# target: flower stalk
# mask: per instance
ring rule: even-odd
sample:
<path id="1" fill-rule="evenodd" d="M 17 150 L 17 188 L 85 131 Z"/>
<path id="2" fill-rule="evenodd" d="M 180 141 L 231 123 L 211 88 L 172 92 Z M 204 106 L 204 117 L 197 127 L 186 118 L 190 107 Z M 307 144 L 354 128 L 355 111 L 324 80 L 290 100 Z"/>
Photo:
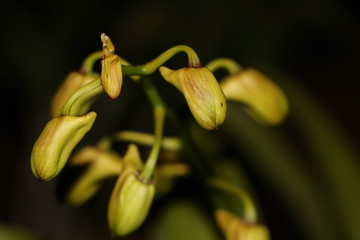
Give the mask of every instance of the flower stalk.
<path id="1" fill-rule="evenodd" d="M 183 52 L 187 53 L 188 59 L 188 67 L 194 68 L 198 68 L 202 66 L 199 59 L 196 53 L 193 49 L 188 46 L 184 45 L 178 45 L 169 49 L 151 61 L 142 65 L 132 66 L 122 66 L 123 74 L 124 76 L 139 75 L 149 75 L 151 74 L 171 58 L 178 53 Z"/>
<path id="2" fill-rule="evenodd" d="M 224 68 L 228 72 L 231 74 L 234 74 L 242 70 L 242 67 L 235 61 L 231 59 L 227 58 L 218 58 L 208 63 L 206 66 L 210 71 L 214 72 L 218 69 Z"/>
<path id="3" fill-rule="evenodd" d="M 164 103 L 162 99 L 157 90 L 151 81 L 151 79 L 147 79 L 143 81 L 143 86 L 144 90 L 148 97 L 153 107 L 154 119 L 154 126 L 155 142 L 152 148 L 148 158 L 141 173 L 141 177 L 148 180 L 152 179 L 154 171 L 158 157 L 162 142 L 163 134 L 163 128 L 166 112 Z"/>
<path id="4" fill-rule="evenodd" d="M 98 147 L 105 150 L 110 149 L 114 142 L 120 141 L 123 142 L 131 142 L 142 145 L 149 146 L 153 146 L 156 141 L 155 135 L 142 132 L 132 131 L 121 131 L 108 136 L 107 136 L 101 139 L 97 144 Z M 181 143 L 179 138 L 175 137 L 163 137 L 161 145 L 161 148 L 165 150 L 177 152 L 181 150 L 182 148 Z"/>
<path id="5" fill-rule="evenodd" d="M 208 184 L 212 187 L 214 187 L 228 193 L 233 194 L 238 197 L 241 201 L 244 207 L 243 218 L 246 222 L 251 223 L 256 223 L 257 221 L 257 213 L 256 208 L 254 203 L 250 197 L 247 193 L 237 186 L 230 183 L 224 180 L 217 178 L 211 178 L 208 180 Z"/>

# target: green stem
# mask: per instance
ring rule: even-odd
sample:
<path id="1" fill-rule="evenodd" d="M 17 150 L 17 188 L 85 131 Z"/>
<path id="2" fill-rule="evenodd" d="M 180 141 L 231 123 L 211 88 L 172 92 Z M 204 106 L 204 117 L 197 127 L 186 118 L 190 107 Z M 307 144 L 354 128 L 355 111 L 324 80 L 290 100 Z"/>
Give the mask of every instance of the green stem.
<path id="1" fill-rule="evenodd" d="M 247 193 L 237 186 L 226 181 L 218 178 L 212 178 L 208 180 L 209 185 L 211 186 L 219 189 L 233 194 L 240 198 L 242 202 L 244 207 L 243 218 L 246 222 L 251 223 L 256 223 L 257 221 L 257 213 L 256 208 L 254 203 L 250 197 Z"/>
<path id="2" fill-rule="evenodd" d="M 230 74 L 234 74 L 242 70 L 242 67 L 235 61 L 229 58 L 218 58 L 208 63 L 206 66 L 209 70 L 213 72 L 219 69 L 220 68 L 225 68 Z"/>
<path id="3" fill-rule="evenodd" d="M 89 73 L 93 72 L 93 67 L 96 61 L 102 59 L 102 51 L 96 51 L 89 55 L 84 61 L 81 67 L 81 69 L 80 71 L 84 73 Z"/>
<path id="4" fill-rule="evenodd" d="M 163 53 L 153 60 L 149 62 L 142 65 L 132 66 L 122 66 L 123 75 L 125 76 L 132 75 L 149 75 L 151 74 L 158 68 L 171 58 L 176 54 L 180 52 L 185 52 L 188 56 L 188 67 L 201 67 L 201 64 L 199 59 L 197 55 L 193 49 L 188 46 L 184 45 L 178 45 L 169 49 Z"/>
<path id="5" fill-rule="evenodd" d="M 61 115 L 77 116 L 80 115 L 84 114 L 84 110 L 86 113 L 87 107 L 91 104 L 93 99 L 103 92 L 103 91 L 100 78 L 98 78 L 87 84 L 79 89 L 73 94 L 71 96 L 64 105 L 61 111 Z"/>
<path id="6" fill-rule="evenodd" d="M 159 94 L 157 90 L 150 79 L 144 79 L 143 83 L 143 87 L 153 106 L 154 116 L 154 122 L 155 142 L 152 148 L 148 158 L 141 173 L 141 177 L 146 180 L 151 180 L 153 176 L 154 171 L 157 161 L 162 142 L 163 128 L 166 111 L 165 110 L 165 105 Z"/>
<path id="7" fill-rule="evenodd" d="M 105 137 L 98 142 L 98 147 L 102 149 L 110 149 L 111 145 L 116 141 L 122 141 L 133 142 L 137 144 L 140 144 L 148 146 L 152 146 L 156 141 L 155 137 L 154 135 L 140 132 L 132 131 L 121 131 L 109 136 Z M 162 141 L 161 148 L 172 151 L 177 151 L 181 150 L 181 144 L 178 138 L 174 137 L 163 137 Z"/>

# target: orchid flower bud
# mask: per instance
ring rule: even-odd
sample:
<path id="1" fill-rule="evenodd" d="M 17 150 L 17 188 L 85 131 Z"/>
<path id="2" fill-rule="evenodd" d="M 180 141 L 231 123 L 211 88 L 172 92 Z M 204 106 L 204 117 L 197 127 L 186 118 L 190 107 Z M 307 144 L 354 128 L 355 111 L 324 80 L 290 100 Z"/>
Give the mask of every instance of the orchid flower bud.
<path id="1" fill-rule="evenodd" d="M 114 53 L 115 48 L 109 37 L 103 33 L 101 35 L 101 39 L 103 46 L 102 50 L 103 54 L 103 58 L 101 62 L 101 75 L 102 85 L 105 92 L 111 99 L 116 99 L 119 95 L 121 90 L 123 77 L 122 73 L 121 60 L 119 56 Z"/>
<path id="2" fill-rule="evenodd" d="M 248 223 L 236 216 L 227 211 L 221 209 L 215 210 L 215 217 L 218 224 L 220 228 L 224 234 L 227 240 L 270 240 L 270 235 L 268 229 L 264 225 L 260 225 L 255 223 Z"/>
<path id="3" fill-rule="evenodd" d="M 155 187 L 153 183 L 140 178 L 140 172 L 143 167 L 138 149 L 136 145 L 130 145 L 124 158 L 124 170 L 120 175 L 116 183 L 110 199 L 108 211 L 108 220 L 110 228 L 115 235 L 122 236 L 126 235 L 137 229 L 145 219 L 147 215 L 154 197 L 155 191 Z"/>
<path id="4" fill-rule="evenodd" d="M 203 67 L 199 68 L 183 68 L 175 71 L 162 66 L 159 70 L 165 80 L 174 85 L 179 90 L 182 92 L 195 119 L 199 124 L 199 125 L 208 130 L 217 129 L 224 121 L 226 114 L 226 100 L 223 92 L 213 74 L 208 69 Z"/>
<path id="5" fill-rule="evenodd" d="M 247 69 L 234 74 L 220 82 L 220 84 L 227 99 L 238 101 L 245 104 L 247 112 L 255 119 L 261 123 L 266 124 L 279 124 L 284 119 L 288 112 L 288 102 L 286 97 L 282 90 L 272 81 L 254 69 Z"/>
<path id="6" fill-rule="evenodd" d="M 84 203 L 94 195 L 95 195 L 101 186 L 101 183 L 106 179 L 118 175 L 122 171 L 123 165 L 122 160 L 120 156 L 114 152 L 107 151 L 91 146 L 86 146 L 69 159 L 69 165 L 74 166 L 78 166 L 87 165 L 87 169 L 76 181 L 69 191 L 66 196 L 66 202 L 73 206 L 78 206 Z"/>
<path id="7" fill-rule="evenodd" d="M 52 117 L 57 117 L 61 114 L 61 110 L 64 105 L 71 95 L 77 90 L 82 87 L 91 82 L 95 79 L 99 77 L 97 73 L 89 74 L 85 74 L 78 72 L 73 71 L 68 75 L 55 94 L 52 100 L 51 107 L 51 111 Z"/>
<path id="8" fill-rule="evenodd" d="M 96 118 L 96 112 L 91 112 L 81 117 L 69 116 L 62 116 L 51 120 L 47 124 L 34 145 L 31 156 L 31 168 L 34 175 L 40 180 L 48 181 L 58 175 L 65 165 L 73 149 L 84 136 L 91 128 Z"/>

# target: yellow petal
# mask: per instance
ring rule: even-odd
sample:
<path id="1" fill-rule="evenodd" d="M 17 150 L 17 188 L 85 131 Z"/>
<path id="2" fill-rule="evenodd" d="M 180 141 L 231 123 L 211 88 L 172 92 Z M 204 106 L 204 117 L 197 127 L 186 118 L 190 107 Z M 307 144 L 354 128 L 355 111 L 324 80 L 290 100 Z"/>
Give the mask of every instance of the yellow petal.
<path id="1" fill-rule="evenodd" d="M 248 223 L 244 221 L 240 218 L 233 214 L 225 210 L 221 209 L 217 209 L 215 212 L 215 217 L 218 224 L 220 228 L 226 237 L 227 240 L 270 240 L 270 235 L 268 229 L 264 225 L 260 225 L 255 223 Z"/>
<path id="2" fill-rule="evenodd" d="M 92 146 L 87 146 L 83 148 L 72 157 L 69 162 L 72 166 L 84 165 L 88 165 L 85 172 L 78 178 L 72 186 L 69 191 L 66 195 L 66 202 L 73 206 L 78 206 L 84 203 L 92 197 L 98 191 L 105 179 L 118 175 L 121 171 L 123 167 L 123 163 L 121 157 L 114 152 L 105 151 Z"/>
<path id="3" fill-rule="evenodd" d="M 282 90 L 272 81 L 254 69 L 246 69 L 223 80 L 220 84 L 227 99 L 237 101 L 243 103 L 247 106 L 246 110 L 251 116 L 261 123 L 268 124 L 277 124 L 283 121 L 288 112 L 288 102 L 286 97 Z"/>
<path id="4" fill-rule="evenodd" d="M 155 194 L 155 187 L 153 183 L 142 180 L 140 174 L 141 169 L 136 168 L 139 164 L 139 158 L 138 151 L 135 145 L 130 145 L 126 154 L 124 157 L 124 170 L 120 175 L 116 183 L 111 196 L 108 209 L 108 220 L 110 228 L 115 235 L 122 236 L 129 234 L 138 228 L 146 218 Z"/>
<path id="5" fill-rule="evenodd" d="M 116 99 L 119 95 L 121 90 L 123 77 L 122 74 L 121 60 L 119 56 L 113 53 L 114 47 L 109 37 L 104 34 L 103 33 L 101 38 L 103 42 L 103 58 L 101 62 L 101 78 L 104 91 L 111 99 Z"/>
<path id="6" fill-rule="evenodd" d="M 206 68 L 184 68 L 174 71 L 162 66 L 160 67 L 160 71 L 165 80 L 172 84 L 183 93 L 192 114 L 199 125 L 208 130 L 217 129 L 219 125 L 221 125 L 225 119 L 227 106 L 224 94 L 213 74 Z"/>
<path id="7" fill-rule="evenodd" d="M 81 117 L 69 116 L 62 116 L 51 120 L 47 124 L 34 145 L 31 156 L 31 167 L 34 175 L 40 180 L 44 180 L 46 181 L 51 179 L 58 175 L 65 165 L 73 149 L 84 136 L 91 128 L 96 118 L 96 112 L 91 112 Z"/>

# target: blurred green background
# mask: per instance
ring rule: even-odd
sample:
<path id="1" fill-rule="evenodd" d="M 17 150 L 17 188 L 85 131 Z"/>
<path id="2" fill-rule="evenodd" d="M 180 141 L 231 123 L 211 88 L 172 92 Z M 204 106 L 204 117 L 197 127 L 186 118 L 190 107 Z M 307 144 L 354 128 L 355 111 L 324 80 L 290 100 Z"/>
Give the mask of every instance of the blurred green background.
<path id="1" fill-rule="evenodd" d="M 110 239 L 106 223 L 106 206 L 111 185 L 105 189 L 91 202 L 79 209 L 72 209 L 60 203 L 56 196 L 57 180 L 46 183 L 39 182 L 32 176 L 29 163 L 32 145 L 48 119 L 49 102 L 53 93 L 69 71 L 76 70 L 88 54 L 101 48 L 100 33 L 105 32 L 114 42 L 117 53 L 134 64 L 147 62 L 168 48 L 180 44 L 187 44 L 195 50 L 204 64 L 218 57 L 229 57 L 236 60 L 245 67 L 254 67 L 278 82 L 290 94 L 291 114 L 282 126 L 270 129 L 259 128 L 233 105 L 228 108 L 233 114 L 224 125 L 221 136 L 233 142 L 226 147 L 232 157 L 236 157 L 252 183 L 266 222 L 270 228 L 274 239 L 360 239 L 360 234 L 352 232 L 360 222 L 360 207 L 359 180 L 359 160 L 356 151 L 360 139 L 359 84 L 360 27 L 358 9 L 353 1 L 318 0 L 288 1 L 283 0 L 267 1 L 263 0 L 249 1 L 236 0 L 212 1 L 163 0 L 149 1 L 64 1 L 9 1 L 0 8 L 1 40 L 1 100 L 2 104 L 0 188 L 0 224 L 23 228 L 42 239 Z M 132 96 L 135 91 L 131 83 L 126 82 L 121 104 L 104 99 L 95 107 L 104 115 L 96 122 L 98 128 L 89 135 L 89 141 L 94 141 L 114 128 L 151 128 L 151 120 L 145 122 L 142 114 L 149 114 L 137 111 L 143 107 L 142 98 Z M 186 61 L 185 56 L 178 55 L 168 66 L 179 66 Z M 123 117 L 124 112 L 132 113 Z"/>

